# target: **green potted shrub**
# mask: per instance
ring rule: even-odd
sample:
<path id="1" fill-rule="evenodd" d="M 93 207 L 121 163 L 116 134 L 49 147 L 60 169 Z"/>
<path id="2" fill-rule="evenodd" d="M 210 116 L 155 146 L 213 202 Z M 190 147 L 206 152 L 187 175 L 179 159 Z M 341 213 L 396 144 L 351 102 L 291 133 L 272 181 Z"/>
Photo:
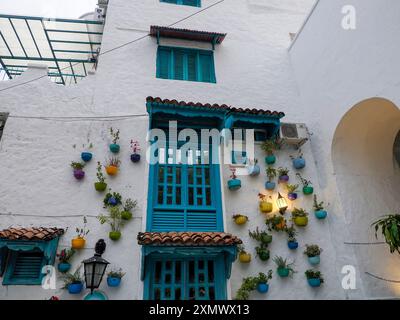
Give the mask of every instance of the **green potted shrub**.
<path id="1" fill-rule="evenodd" d="M 120 239 L 121 235 L 121 227 L 125 224 L 125 220 L 122 219 L 121 215 L 121 211 L 119 207 L 118 206 L 114 206 L 112 207 L 108 207 L 108 211 L 109 211 L 107 215 L 103 215 L 98 216 L 98 220 L 99 220 L 101 224 L 107 223 L 111 226 L 111 231 L 109 233 L 109 238 L 112 240 L 116 241 Z"/>
<path id="2" fill-rule="evenodd" d="M 300 208 L 294 208 L 292 211 L 292 220 L 296 226 L 304 227 L 308 225 L 308 214 L 304 209 Z"/>
<path id="3" fill-rule="evenodd" d="M 228 180 L 228 189 L 233 191 L 241 188 L 241 180 L 237 179 L 236 172 L 236 168 L 231 167 L 230 170 L 231 171 L 230 180 Z"/>
<path id="4" fill-rule="evenodd" d="M 107 273 L 107 283 L 109 287 L 119 287 L 121 280 L 125 274 L 126 273 L 122 271 L 122 268 L 118 268 L 120 269 L 113 269 Z"/>
<path id="5" fill-rule="evenodd" d="M 263 294 L 268 292 L 269 290 L 269 286 L 268 282 L 272 279 L 272 270 L 269 270 L 267 274 L 267 275 L 261 272 L 259 273 L 258 278 L 257 276 L 255 280 L 256 282 L 256 287 L 258 292 Z"/>
<path id="6" fill-rule="evenodd" d="M 274 190 L 276 186 L 276 182 L 272 181 L 277 177 L 277 170 L 271 166 L 268 166 L 266 169 L 266 174 L 268 178 L 268 180 L 265 184 L 265 189 L 270 190 L 270 191 Z"/>
<path id="7" fill-rule="evenodd" d="M 237 225 L 242 225 L 246 224 L 249 220 L 249 218 L 245 215 L 239 214 L 235 214 L 237 215 L 233 215 L 232 218 Z"/>
<path id="8" fill-rule="evenodd" d="M 81 267 L 80 265 L 73 274 L 67 272 L 64 276 L 64 284 L 63 289 L 67 289 L 70 294 L 80 294 L 83 288 L 83 281 L 80 269 Z"/>
<path id="9" fill-rule="evenodd" d="M 276 161 L 276 156 L 274 155 L 274 151 L 278 149 L 278 145 L 276 141 L 277 140 L 267 140 L 262 143 L 261 148 L 267 155 L 265 158 L 265 162 L 267 165 L 271 165 L 275 163 Z"/>
<path id="10" fill-rule="evenodd" d="M 122 204 L 122 197 L 120 193 L 116 192 L 112 192 L 111 188 L 107 194 L 106 194 L 104 199 L 103 200 L 104 208 L 111 206 L 117 206 Z"/>
<path id="11" fill-rule="evenodd" d="M 284 278 L 290 276 L 294 276 L 292 275 L 296 272 L 293 268 L 294 263 L 292 262 L 287 262 L 287 260 L 280 256 L 275 256 L 273 259 L 273 260 L 277 266 L 277 272 L 280 277 Z"/>
<path id="12" fill-rule="evenodd" d="M 297 232 L 292 224 L 290 227 L 286 228 L 286 232 L 288 236 L 288 243 L 287 241 L 288 247 L 289 249 L 293 250 L 297 249 L 299 245 L 297 240 L 296 238 Z"/>
<path id="13" fill-rule="evenodd" d="M 106 179 L 102 171 L 102 166 L 100 162 L 97 162 L 97 171 L 96 175 L 98 180 L 94 185 L 95 186 L 95 190 L 99 192 L 103 192 L 105 191 L 107 187 L 107 183 L 105 181 Z"/>
<path id="14" fill-rule="evenodd" d="M 72 249 L 64 249 L 58 254 L 57 255 L 59 262 L 57 266 L 59 272 L 64 273 L 68 272 L 70 270 L 71 266 L 71 265 L 69 262 L 72 257 L 75 253 L 76 252 L 75 250 L 71 248 Z"/>
<path id="15" fill-rule="evenodd" d="M 238 290 L 236 294 L 235 300 L 248 300 L 251 292 L 257 289 L 258 292 L 263 293 L 267 293 L 269 289 L 269 285 L 268 283 L 271 278 L 272 280 L 272 270 L 269 270 L 267 275 L 263 273 L 259 273 L 259 275 L 255 277 L 247 277 L 243 279 L 241 286 Z"/>
<path id="16" fill-rule="evenodd" d="M 296 175 L 299 179 L 301 182 L 303 186 L 303 194 L 305 195 L 309 195 L 313 194 L 314 190 L 314 188 L 312 186 L 312 182 L 303 178 L 300 173 L 297 173 Z"/>
<path id="17" fill-rule="evenodd" d="M 317 219 L 325 219 L 327 216 L 327 212 L 328 211 L 324 210 L 324 202 L 318 202 L 317 197 L 318 196 L 314 194 L 314 200 L 313 205 L 314 213 Z"/>
<path id="18" fill-rule="evenodd" d="M 391 253 L 397 252 L 400 253 L 400 214 L 391 214 L 382 217 L 371 224 L 375 229 L 375 237 L 377 238 L 378 231 L 381 230 L 382 235 L 384 238 L 386 243 L 389 247 Z"/>
<path id="19" fill-rule="evenodd" d="M 259 208 L 262 213 L 269 213 L 273 211 L 273 205 L 272 200 L 268 201 L 269 199 L 273 199 L 271 197 L 261 193 L 259 193 L 258 196 L 260 200 L 259 203 Z"/>
<path id="20" fill-rule="evenodd" d="M 112 142 L 109 146 L 110 151 L 115 154 L 118 153 L 119 153 L 120 149 L 120 144 L 119 146 L 118 142 L 120 138 L 119 136 L 120 132 L 120 129 L 116 130 L 111 127 L 110 130 L 110 134 Z"/>
<path id="21" fill-rule="evenodd" d="M 294 185 L 295 184 L 287 184 L 286 187 L 288 194 L 288 199 L 292 201 L 296 200 L 298 196 L 296 192 L 299 186 L 298 184 Z"/>
<path id="22" fill-rule="evenodd" d="M 136 199 L 134 202 L 132 199 L 128 198 L 129 199 L 126 199 L 123 205 L 123 209 L 121 213 L 121 218 L 124 220 L 131 220 L 132 218 L 132 210 L 137 207 L 137 203 Z"/>
<path id="23" fill-rule="evenodd" d="M 286 220 L 283 216 L 277 215 L 274 216 L 266 218 L 266 222 L 265 222 L 268 227 L 269 232 L 270 231 L 274 230 L 279 232 L 280 231 L 285 231 L 286 227 Z"/>
<path id="24" fill-rule="evenodd" d="M 320 271 L 312 269 L 309 269 L 305 271 L 305 274 L 309 284 L 312 287 L 320 287 L 321 284 L 325 282 L 324 281 L 322 273 Z"/>
<path id="25" fill-rule="evenodd" d="M 273 238 L 271 234 L 270 236 L 266 231 L 261 231 L 260 233 L 258 226 L 254 232 L 253 230 L 253 232 L 249 230 L 249 237 L 259 242 L 264 245 L 269 245 L 272 241 Z"/>
<path id="26" fill-rule="evenodd" d="M 307 244 L 305 249 L 304 254 L 307 255 L 309 263 L 312 265 L 318 265 L 320 262 L 320 255 L 323 250 L 317 245 L 313 244 L 309 245 Z"/>

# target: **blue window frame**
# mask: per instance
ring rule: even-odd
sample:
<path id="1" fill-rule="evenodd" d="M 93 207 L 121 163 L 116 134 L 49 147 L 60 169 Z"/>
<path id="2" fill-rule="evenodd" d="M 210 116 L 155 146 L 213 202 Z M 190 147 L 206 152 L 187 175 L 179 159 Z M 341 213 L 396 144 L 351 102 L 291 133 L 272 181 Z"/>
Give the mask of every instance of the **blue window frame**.
<path id="1" fill-rule="evenodd" d="M 222 300 L 226 299 L 226 279 L 223 255 L 206 255 L 204 256 L 200 255 L 193 257 L 174 257 L 159 255 L 153 255 L 149 258 L 145 282 L 145 289 L 144 298 L 152 300 Z"/>
<path id="2" fill-rule="evenodd" d="M 160 2 L 171 3 L 171 4 L 186 5 L 190 6 L 201 7 L 201 0 L 160 0 Z"/>
<path id="3" fill-rule="evenodd" d="M 159 162 L 150 166 L 149 190 L 147 224 L 147 231 L 223 231 L 222 212 L 219 165 L 208 163 L 211 158 L 211 147 L 209 151 L 203 151 L 206 155 L 202 154 L 201 148 L 196 152 L 197 160 L 192 163 L 180 164 L 180 149 L 175 150 L 166 146 L 167 150 L 159 148 Z M 172 161 L 173 157 L 177 157 L 177 161 Z"/>
<path id="4" fill-rule="evenodd" d="M 194 49 L 175 47 L 169 47 L 159 46 L 157 54 L 157 69 L 156 74 L 157 78 L 166 79 L 203 82 L 216 83 L 213 51 Z"/>

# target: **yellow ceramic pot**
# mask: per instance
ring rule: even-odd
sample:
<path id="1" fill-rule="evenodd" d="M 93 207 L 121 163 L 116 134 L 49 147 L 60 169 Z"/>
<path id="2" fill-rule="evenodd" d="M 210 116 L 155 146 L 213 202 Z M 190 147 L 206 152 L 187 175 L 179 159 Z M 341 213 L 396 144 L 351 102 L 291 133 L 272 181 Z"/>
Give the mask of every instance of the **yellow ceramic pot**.
<path id="1" fill-rule="evenodd" d="M 295 217 L 293 220 L 293 222 L 296 224 L 294 225 L 301 226 L 307 226 L 308 222 L 308 218 L 307 216 L 305 217 Z"/>
<path id="2" fill-rule="evenodd" d="M 118 172 L 118 167 L 114 166 L 106 166 L 106 171 L 108 175 L 113 176 L 117 174 Z"/>
<path id="3" fill-rule="evenodd" d="M 264 213 L 269 213 L 273 211 L 273 204 L 271 202 L 265 201 L 261 201 L 259 204 L 260 211 Z"/>
<path id="4" fill-rule="evenodd" d="M 81 249 L 85 247 L 86 240 L 83 238 L 78 237 L 71 240 L 71 245 L 73 249 Z"/>
<path id="5" fill-rule="evenodd" d="M 239 261 L 242 263 L 250 263 L 251 259 L 251 254 L 245 252 L 241 252 L 239 255 Z"/>
<path id="6" fill-rule="evenodd" d="M 237 225 L 244 225 L 248 220 L 249 219 L 245 216 L 241 215 L 236 217 L 235 218 L 234 220 Z"/>

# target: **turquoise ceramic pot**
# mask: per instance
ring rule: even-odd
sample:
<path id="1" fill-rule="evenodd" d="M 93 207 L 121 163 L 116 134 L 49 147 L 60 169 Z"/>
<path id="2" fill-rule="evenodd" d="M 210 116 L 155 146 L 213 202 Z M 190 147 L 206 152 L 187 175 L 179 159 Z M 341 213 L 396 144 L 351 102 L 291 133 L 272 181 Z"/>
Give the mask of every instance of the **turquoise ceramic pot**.
<path id="1" fill-rule="evenodd" d="M 228 186 L 229 190 L 237 190 L 241 188 L 241 180 L 237 179 L 230 179 L 232 180 L 228 180 Z"/>
<path id="2" fill-rule="evenodd" d="M 269 182 L 269 181 L 265 183 L 265 189 L 269 190 L 271 191 L 275 189 L 276 185 L 276 183 L 274 182 Z"/>
<path id="3" fill-rule="evenodd" d="M 308 279 L 308 282 L 311 287 L 320 287 L 321 283 L 320 279 L 316 278 L 310 278 L 312 279 Z"/>
<path id="4" fill-rule="evenodd" d="M 89 162 L 92 158 L 93 157 L 92 153 L 88 152 L 82 152 L 81 155 L 81 159 L 85 162 Z"/>
<path id="5" fill-rule="evenodd" d="M 118 144 L 110 144 L 110 146 L 109 147 L 111 152 L 114 153 L 119 153 L 120 149 L 120 145 Z"/>
<path id="6" fill-rule="evenodd" d="M 265 163 L 269 165 L 275 164 L 276 160 L 276 156 L 275 155 L 272 155 L 265 157 Z"/>
<path id="7" fill-rule="evenodd" d="M 315 256 L 313 257 L 308 257 L 308 260 L 311 265 L 318 265 L 320 262 L 320 256 Z"/>
<path id="8" fill-rule="evenodd" d="M 305 159 L 301 158 L 297 158 L 293 160 L 293 165 L 295 169 L 302 169 L 304 168 L 306 164 Z"/>
<path id="9" fill-rule="evenodd" d="M 109 277 L 111 276 L 107 277 L 107 283 L 109 287 L 117 287 L 119 286 L 121 282 L 121 278 L 115 277 Z"/>
<path id="10" fill-rule="evenodd" d="M 315 215 L 317 219 L 325 219 L 327 216 L 327 211 L 323 210 L 318 210 L 320 211 L 315 211 Z"/>

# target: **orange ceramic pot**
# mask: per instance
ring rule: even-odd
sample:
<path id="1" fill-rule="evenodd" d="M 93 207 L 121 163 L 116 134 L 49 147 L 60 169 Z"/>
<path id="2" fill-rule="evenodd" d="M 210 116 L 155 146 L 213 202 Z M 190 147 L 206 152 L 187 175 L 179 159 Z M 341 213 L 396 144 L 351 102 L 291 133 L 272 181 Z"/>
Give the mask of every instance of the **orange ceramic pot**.
<path id="1" fill-rule="evenodd" d="M 114 166 L 106 166 L 106 170 L 107 174 L 111 176 L 115 176 L 118 172 L 118 167 Z"/>
<path id="2" fill-rule="evenodd" d="M 83 238 L 78 237 L 71 240 L 71 245 L 73 249 L 81 249 L 85 247 L 86 240 Z"/>

